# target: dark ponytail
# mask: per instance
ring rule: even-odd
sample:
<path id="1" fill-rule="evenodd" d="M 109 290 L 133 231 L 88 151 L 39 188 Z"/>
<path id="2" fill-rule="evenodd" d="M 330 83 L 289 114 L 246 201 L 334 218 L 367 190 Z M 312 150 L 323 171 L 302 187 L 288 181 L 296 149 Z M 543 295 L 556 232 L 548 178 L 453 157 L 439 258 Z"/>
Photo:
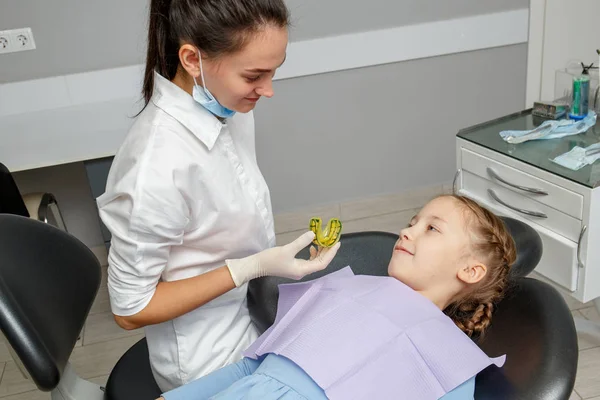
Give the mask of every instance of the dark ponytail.
<path id="1" fill-rule="evenodd" d="M 169 80 L 173 78 L 177 69 L 177 59 L 172 56 L 178 52 L 176 44 L 171 38 L 169 23 L 169 17 L 172 0 L 151 0 L 149 20 L 148 39 L 148 44 L 145 71 L 143 86 L 143 93 L 146 106 L 153 94 L 154 80 L 154 70 Z"/>
<path id="2" fill-rule="evenodd" d="M 214 58 L 241 50 L 252 35 L 268 25 L 284 28 L 289 25 L 289 14 L 283 0 L 151 0 L 149 18 L 147 55 L 143 88 L 143 94 L 146 106 L 152 97 L 154 86 L 154 71 L 171 81 L 176 75 L 179 64 L 179 48 L 181 43 L 190 43 L 199 48 L 205 56 Z"/>

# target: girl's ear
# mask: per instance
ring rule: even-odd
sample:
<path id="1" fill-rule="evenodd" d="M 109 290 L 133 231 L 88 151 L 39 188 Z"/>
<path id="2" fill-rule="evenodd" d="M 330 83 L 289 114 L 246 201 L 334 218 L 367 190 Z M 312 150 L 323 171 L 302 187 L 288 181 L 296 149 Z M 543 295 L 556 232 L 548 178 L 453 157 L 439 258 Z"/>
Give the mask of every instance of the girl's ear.
<path id="1" fill-rule="evenodd" d="M 480 282 L 485 276 L 487 272 L 487 266 L 481 263 L 474 262 L 466 265 L 458 271 L 457 277 L 462 281 L 467 284 L 474 284 Z"/>

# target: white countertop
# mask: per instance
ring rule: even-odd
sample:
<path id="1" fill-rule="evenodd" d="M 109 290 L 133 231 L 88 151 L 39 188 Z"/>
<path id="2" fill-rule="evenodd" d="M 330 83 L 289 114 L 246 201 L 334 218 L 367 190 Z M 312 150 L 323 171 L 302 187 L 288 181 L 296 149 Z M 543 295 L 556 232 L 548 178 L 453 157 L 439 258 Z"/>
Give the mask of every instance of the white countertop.
<path id="1" fill-rule="evenodd" d="M 119 147 L 133 122 L 135 114 L 139 108 L 134 107 L 137 99 L 122 98 L 109 101 L 65 107 L 29 113 L 11 115 L 0 118 L 0 161 L 12 172 L 100 158 L 114 155 Z"/>

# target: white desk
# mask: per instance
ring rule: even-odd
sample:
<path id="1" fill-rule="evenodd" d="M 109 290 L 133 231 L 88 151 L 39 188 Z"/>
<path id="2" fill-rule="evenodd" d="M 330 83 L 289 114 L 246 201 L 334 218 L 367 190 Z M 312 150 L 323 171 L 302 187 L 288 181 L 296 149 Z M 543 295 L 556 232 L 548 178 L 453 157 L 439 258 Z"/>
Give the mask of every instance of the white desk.
<path id="1" fill-rule="evenodd" d="M 74 162 L 92 160 L 115 155 L 133 121 L 133 117 L 139 108 L 134 108 L 137 98 L 124 98 L 111 101 L 73 106 L 32 113 L 11 115 L 0 118 L 0 161 L 12 172 L 45 167 Z"/>
<path id="2" fill-rule="evenodd" d="M 90 103 L 22 114 L 9 115 L 0 118 L 0 160 L 12 173 L 16 172 L 77 162 L 82 162 L 86 170 L 88 184 L 92 198 L 96 198 L 104 192 L 107 177 L 112 160 L 134 120 L 133 118 L 140 108 L 139 95 L 135 98 L 129 97 L 103 102 Z M 104 242 L 107 247 L 111 237 L 110 233 L 97 216 Z"/>

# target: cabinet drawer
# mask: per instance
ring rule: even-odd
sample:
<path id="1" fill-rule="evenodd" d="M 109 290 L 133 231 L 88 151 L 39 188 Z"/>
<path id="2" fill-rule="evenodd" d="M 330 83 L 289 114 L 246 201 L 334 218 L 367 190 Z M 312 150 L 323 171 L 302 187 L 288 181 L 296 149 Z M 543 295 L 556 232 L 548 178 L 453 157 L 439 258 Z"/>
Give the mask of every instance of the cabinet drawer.
<path id="1" fill-rule="evenodd" d="M 464 195 L 473 199 L 497 215 L 514 218 L 526 223 L 536 230 L 540 236 L 543 246 L 542 256 L 535 270 L 537 272 L 551 280 L 557 284 L 572 292 L 577 291 L 577 286 L 579 271 L 577 256 L 577 243 L 567 239 L 535 223 L 533 223 L 506 211 L 506 209 L 490 202 L 487 197 L 482 197 L 466 188 L 460 190 L 460 194 Z"/>
<path id="2" fill-rule="evenodd" d="M 461 148 L 461 168 L 479 176 L 492 181 L 503 187 L 509 188 L 514 191 L 526 197 L 546 205 L 571 216 L 578 219 L 582 219 L 583 211 L 583 196 L 579 194 L 535 176 L 529 174 L 492 159 L 464 148 Z M 537 189 L 547 193 L 547 195 L 533 193 L 526 188 L 533 189 Z"/>
<path id="3" fill-rule="evenodd" d="M 463 171 L 462 183 L 462 187 L 471 193 L 485 200 L 487 204 L 493 204 L 497 207 L 504 209 L 506 213 L 517 215 L 521 218 L 538 224 L 572 241 L 577 241 L 581 232 L 582 221 L 521 194 L 508 189 L 498 184 L 467 171 Z M 546 218 L 527 214 L 530 213 L 540 213 L 546 216 Z"/>

